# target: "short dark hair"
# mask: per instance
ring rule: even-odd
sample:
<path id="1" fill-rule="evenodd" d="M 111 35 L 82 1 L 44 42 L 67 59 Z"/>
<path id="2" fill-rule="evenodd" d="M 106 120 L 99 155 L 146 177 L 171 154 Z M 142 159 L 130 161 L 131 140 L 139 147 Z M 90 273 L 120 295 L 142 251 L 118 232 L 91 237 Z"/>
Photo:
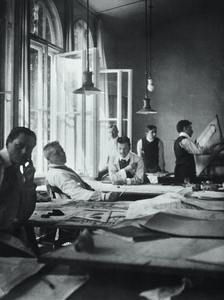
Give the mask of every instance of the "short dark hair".
<path id="1" fill-rule="evenodd" d="M 151 131 L 151 130 L 156 129 L 157 131 L 157 127 L 154 125 L 147 125 L 145 129 L 147 129 Z"/>
<path id="2" fill-rule="evenodd" d="M 186 127 L 187 127 L 191 125 L 193 123 L 187 120 L 181 120 L 177 123 L 176 128 L 178 133 L 183 132 L 185 126 Z"/>
<path id="3" fill-rule="evenodd" d="M 7 147 L 9 142 L 13 142 L 20 134 L 24 134 L 34 138 L 35 142 L 35 144 L 37 140 L 36 135 L 33 131 L 26 127 L 14 127 L 9 134 L 6 140 L 6 147 Z"/>
<path id="4" fill-rule="evenodd" d="M 122 137 L 118 137 L 117 141 L 117 145 L 118 143 L 122 144 L 127 143 L 129 146 L 130 148 L 131 142 L 130 144 L 130 139 L 126 136 L 120 136 Z"/>

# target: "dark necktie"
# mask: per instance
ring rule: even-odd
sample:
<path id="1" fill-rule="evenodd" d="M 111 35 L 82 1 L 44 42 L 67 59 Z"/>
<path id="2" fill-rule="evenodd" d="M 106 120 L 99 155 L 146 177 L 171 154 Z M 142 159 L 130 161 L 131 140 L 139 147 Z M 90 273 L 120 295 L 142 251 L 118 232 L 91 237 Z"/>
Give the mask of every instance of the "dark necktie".
<path id="1" fill-rule="evenodd" d="M 120 167 L 120 169 L 123 169 L 129 164 L 130 160 L 126 161 L 128 160 L 122 159 L 119 161 Z"/>
<path id="2" fill-rule="evenodd" d="M 76 181 L 80 183 L 81 186 L 85 189 L 94 191 L 94 189 L 84 181 L 81 178 L 75 171 L 68 167 L 64 165 L 59 165 L 61 166 L 55 166 L 52 168 L 62 169 L 72 173 L 75 178 Z"/>

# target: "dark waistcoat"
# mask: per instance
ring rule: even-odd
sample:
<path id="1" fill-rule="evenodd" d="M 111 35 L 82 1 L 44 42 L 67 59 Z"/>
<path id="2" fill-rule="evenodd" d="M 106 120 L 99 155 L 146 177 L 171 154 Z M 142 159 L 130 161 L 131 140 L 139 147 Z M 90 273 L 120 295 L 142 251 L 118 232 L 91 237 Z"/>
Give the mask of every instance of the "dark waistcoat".
<path id="1" fill-rule="evenodd" d="M 152 142 L 149 142 L 146 138 L 146 137 L 142 139 L 142 149 L 144 152 L 144 163 L 146 168 L 152 168 L 157 165 L 158 165 L 159 159 L 159 154 L 158 156 L 159 150 L 158 144 L 159 142 L 159 138 L 155 138 Z"/>
<path id="2" fill-rule="evenodd" d="M 177 138 L 177 139 L 174 143 L 174 149 L 176 160 L 176 165 L 183 164 L 191 164 L 195 165 L 194 156 L 183 149 L 179 144 L 182 140 L 186 138 L 185 136 L 181 136 Z"/>

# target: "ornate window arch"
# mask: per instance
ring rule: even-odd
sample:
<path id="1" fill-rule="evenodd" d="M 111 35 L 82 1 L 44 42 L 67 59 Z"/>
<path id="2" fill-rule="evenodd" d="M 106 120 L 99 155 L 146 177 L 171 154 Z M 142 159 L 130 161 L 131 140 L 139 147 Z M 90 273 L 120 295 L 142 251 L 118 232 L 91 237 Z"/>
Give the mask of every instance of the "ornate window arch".
<path id="1" fill-rule="evenodd" d="M 35 35 L 50 43 L 62 48 L 63 46 L 63 38 L 62 29 L 58 12 L 52 0 L 32 0 L 30 9 L 31 13 L 30 24 L 30 30 L 31 34 Z"/>

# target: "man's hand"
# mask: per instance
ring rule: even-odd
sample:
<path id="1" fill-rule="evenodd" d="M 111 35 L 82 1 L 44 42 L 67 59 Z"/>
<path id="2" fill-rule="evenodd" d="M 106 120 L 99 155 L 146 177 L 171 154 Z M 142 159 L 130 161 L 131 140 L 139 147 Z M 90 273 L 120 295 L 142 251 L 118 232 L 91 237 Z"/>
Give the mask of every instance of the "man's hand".
<path id="1" fill-rule="evenodd" d="M 24 166 L 23 175 L 25 179 L 25 182 L 30 183 L 32 184 L 33 182 L 35 171 L 36 171 L 33 165 L 33 164 L 32 160 L 30 160 L 28 165 L 26 166 Z"/>
<path id="2" fill-rule="evenodd" d="M 131 163 L 127 166 L 124 168 L 126 172 L 130 172 L 131 170 L 135 170 L 137 167 L 137 162 L 133 162 Z"/>
<path id="3" fill-rule="evenodd" d="M 105 201 L 112 202 L 114 202 L 119 197 L 119 193 L 113 192 L 108 192 L 110 193 L 106 193 L 105 196 Z"/>
<path id="4" fill-rule="evenodd" d="M 126 180 L 125 180 L 119 179 L 121 180 L 113 181 L 112 184 L 115 185 L 125 185 L 126 184 Z"/>

